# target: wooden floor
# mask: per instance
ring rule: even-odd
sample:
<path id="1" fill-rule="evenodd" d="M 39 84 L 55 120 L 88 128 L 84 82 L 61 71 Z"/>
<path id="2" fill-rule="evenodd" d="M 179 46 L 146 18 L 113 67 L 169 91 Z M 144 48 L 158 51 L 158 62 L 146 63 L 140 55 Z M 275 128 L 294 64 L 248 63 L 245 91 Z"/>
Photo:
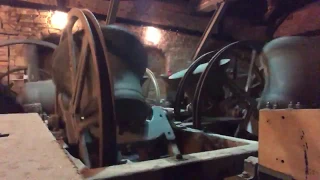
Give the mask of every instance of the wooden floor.
<path id="1" fill-rule="evenodd" d="M 8 115 L 0 115 L 0 134 L 9 134 L 9 137 L 0 137 L 0 180 L 20 180 L 24 179 L 37 180 L 77 180 L 82 179 L 74 165 L 71 162 L 60 146 L 37 114 L 12 114 Z"/>

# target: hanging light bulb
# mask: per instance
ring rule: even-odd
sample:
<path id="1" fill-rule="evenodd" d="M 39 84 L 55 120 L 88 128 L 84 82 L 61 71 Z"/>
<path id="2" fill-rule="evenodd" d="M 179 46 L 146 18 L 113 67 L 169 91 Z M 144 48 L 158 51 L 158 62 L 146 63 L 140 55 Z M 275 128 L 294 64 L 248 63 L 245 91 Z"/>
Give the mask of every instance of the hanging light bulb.
<path id="1" fill-rule="evenodd" d="M 156 45 L 160 42 L 161 36 L 161 31 L 158 29 L 154 27 L 147 27 L 145 35 L 145 40 L 154 44 L 155 45 Z"/>
<path id="2" fill-rule="evenodd" d="M 60 29 L 64 29 L 67 24 L 68 18 L 68 17 L 67 13 L 59 11 L 55 11 L 52 16 L 51 19 L 51 24 L 53 28 L 56 28 L 62 30 Z"/>

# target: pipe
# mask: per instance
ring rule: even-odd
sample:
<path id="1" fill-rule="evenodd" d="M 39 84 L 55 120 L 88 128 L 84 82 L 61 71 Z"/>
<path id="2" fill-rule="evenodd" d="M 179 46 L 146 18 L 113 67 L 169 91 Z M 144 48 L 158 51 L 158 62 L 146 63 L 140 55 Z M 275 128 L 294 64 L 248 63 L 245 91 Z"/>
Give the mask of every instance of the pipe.
<path id="1" fill-rule="evenodd" d="M 156 103 L 158 103 L 159 105 L 161 96 L 159 85 L 156 78 L 154 74 L 150 69 L 146 68 L 146 72 L 149 77 L 153 83 L 154 87 L 155 87 L 156 95 Z"/>

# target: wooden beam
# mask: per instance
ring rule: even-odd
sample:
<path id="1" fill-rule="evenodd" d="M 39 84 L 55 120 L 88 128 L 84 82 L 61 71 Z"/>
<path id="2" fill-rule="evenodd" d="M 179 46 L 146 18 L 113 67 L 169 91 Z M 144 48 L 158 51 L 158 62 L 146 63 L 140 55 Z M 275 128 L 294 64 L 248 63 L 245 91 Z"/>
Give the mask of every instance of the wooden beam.
<path id="1" fill-rule="evenodd" d="M 117 13 L 117 17 L 154 24 L 157 25 L 162 25 L 183 28 L 191 30 L 199 31 L 203 32 L 206 26 L 210 19 L 206 17 L 198 17 L 187 14 L 187 7 L 185 13 L 182 13 L 182 9 L 181 7 L 174 11 L 168 4 L 150 0 L 137 0 L 135 1 L 120 1 L 119 9 Z M 86 8 L 90 10 L 95 13 L 106 15 L 108 10 L 109 5 L 110 1 L 96 0 L 71 0 L 66 4 L 70 8 L 74 7 L 81 8 Z"/>
<path id="2" fill-rule="evenodd" d="M 211 12 L 217 9 L 219 3 L 220 3 L 224 0 L 199 0 L 199 2 L 197 6 L 196 10 L 202 12 Z"/>
<path id="3" fill-rule="evenodd" d="M 152 0 L 136 0 L 132 1 L 120 1 L 119 9 L 117 13 L 117 17 L 125 19 L 132 20 L 139 22 L 152 24 L 156 26 L 165 26 L 169 27 L 185 29 L 194 31 L 203 32 L 206 26 L 209 21 L 210 17 L 199 17 L 191 15 L 188 8 L 188 3 L 175 3 L 163 2 Z M 110 1 L 98 0 L 67 0 L 65 3 L 66 8 L 85 8 L 90 10 L 94 13 L 102 15 L 107 15 Z M 21 3 L 33 5 L 38 5 L 51 8 L 55 7 L 57 8 L 59 4 L 59 0 L 5 0 L 4 2 L 8 1 L 10 5 L 17 6 Z"/>
<path id="4" fill-rule="evenodd" d="M 14 1 L 18 1 L 30 3 L 45 4 L 51 6 L 57 6 L 57 1 L 59 0 L 12 0 L 14 3 Z"/>
<path id="5" fill-rule="evenodd" d="M 132 179 L 151 179 L 155 180 L 170 179 L 221 179 L 239 174 L 243 171 L 244 160 L 250 156 L 254 156 L 257 154 L 258 144 L 257 142 L 215 134 L 204 134 L 197 130 L 188 128 L 183 131 L 182 135 L 186 141 L 191 140 L 193 146 L 194 145 L 200 142 L 193 139 L 200 139 L 201 134 L 207 137 L 209 141 L 220 147 L 220 149 L 202 152 L 196 152 L 189 154 L 184 154 L 182 159 L 178 159 L 175 157 L 171 157 L 135 163 L 106 167 L 104 168 L 92 169 L 82 174 L 87 180 L 110 179 L 119 179 L 123 180 Z"/>

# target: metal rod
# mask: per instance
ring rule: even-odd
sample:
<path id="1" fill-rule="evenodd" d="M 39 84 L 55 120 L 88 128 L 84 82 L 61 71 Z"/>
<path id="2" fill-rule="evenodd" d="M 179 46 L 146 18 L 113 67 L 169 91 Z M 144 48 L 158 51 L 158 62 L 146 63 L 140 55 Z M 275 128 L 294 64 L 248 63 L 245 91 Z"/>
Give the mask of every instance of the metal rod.
<path id="1" fill-rule="evenodd" d="M 157 80 L 154 74 L 151 70 L 147 68 L 146 71 L 146 72 L 153 84 L 155 89 L 156 95 L 156 103 L 159 104 L 160 102 L 161 95 L 159 85 Z M 149 86 L 148 89 L 149 91 Z M 148 93 L 149 95 L 149 92 Z"/>
<path id="2" fill-rule="evenodd" d="M 252 80 L 252 74 L 253 68 L 255 61 L 257 52 L 258 51 L 254 50 L 252 52 L 250 64 L 248 75 L 247 82 L 246 81 L 245 91 L 248 93 L 250 93 L 250 91 Z"/>
<path id="3" fill-rule="evenodd" d="M 24 48 L 24 54 L 25 58 L 28 63 L 28 67 L 27 72 L 28 80 L 31 82 L 35 82 L 40 80 L 39 69 L 39 56 L 37 52 L 37 47 L 34 45 L 25 45 Z"/>
<path id="4" fill-rule="evenodd" d="M 118 10 L 119 4 L 120 1 L 118 0 L 111 0 L 110 3 L 108 11 L 107 20 L 106 18 L 106 23 L 107 25 L 112 24 L 114 24 L 116 21 L 116 15 Z"/>
<path id="5" fill-rule="evenodd" d="M 211 35 L 213 29 L 218 25 L 220 21 L 222 16 L 223 16 L 227 6 L 228 2 L 229 1 L 223 1 L 220 5 L 219 3 L 218 8 L 212 16 L 202 36 L 194 54 L 192 58 L 192 62 L 193 61 L 199 56 L 199 54 L 203 49 L 203 48 L 207 41 L 209 36 Z"/>

